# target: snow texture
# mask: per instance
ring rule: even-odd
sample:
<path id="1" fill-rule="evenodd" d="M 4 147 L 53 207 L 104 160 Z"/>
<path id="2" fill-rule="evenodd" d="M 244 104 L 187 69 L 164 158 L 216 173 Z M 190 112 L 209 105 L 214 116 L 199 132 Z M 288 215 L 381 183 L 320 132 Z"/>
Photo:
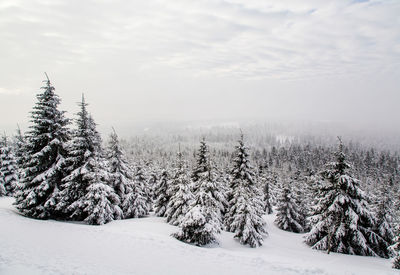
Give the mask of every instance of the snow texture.
<path id="1" fill-rule="evenodd" d="M 60 222 L 50 220 L 44 221 L 26 218 L 18 214 L 12 204 L 13 198 L 2 197 L 0 201 L 0 252 L 0 274 L 9 275 L 86 274 L 90 275 L 117 274 L 164 274 L 185 275 L 189 274 L 232 275 L 252 274 L 257 275 L 292 275 L 296 274 L 309 275 L 364 274 L 362 275 L 399 274 L 396 270 L 392 269 L 390 260 L 380 258 L 355 256 L 334 253 L 328 254 L 310 248 L 303 244 L 303 234 L 296 234 L 278 229 L 274 224 L 275 215 L 265 216 L 270 235 L 263 246 L 255 250 L 241 245 L 233 239 L 233 233 L 223 232 L 217 236 L 218 246 L 207 248 L 187 245 L 170 236 L 177 228 L 166 223 L 164 218 L 151 216 L 147 218 L 114 221 L 100 227 L 91 226 L 82 223 Z"/>

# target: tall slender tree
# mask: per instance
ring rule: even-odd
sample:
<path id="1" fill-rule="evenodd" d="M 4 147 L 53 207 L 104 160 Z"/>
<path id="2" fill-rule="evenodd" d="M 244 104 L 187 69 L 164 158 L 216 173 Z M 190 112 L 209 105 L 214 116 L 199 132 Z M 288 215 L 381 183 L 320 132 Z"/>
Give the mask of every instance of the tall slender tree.
<path id="1" fill-rule="evenodd" d="M 13 154 L 12 149 L 8 141 L 6 136 L 4 134 L 3 140 L 0 146 L 0 178 L 3 183 L 5 191 L 6 191 L 6 195 L 11 196 L 18 190 L 18 170 L 15 159 Z"/>
<path id="2" fill-rule="evenodd" d="M 167 218 L 167 222 L 173 225 L 180 225 L 183 218 L 188 211 L 193 200 L 194 199 L 190 184 L 191 184 L 191 181 L 187 171 L 188 169 L 187 165 L 183 159 L 182 153 L 179 151 L 177 155 L 177 159 L 175 163 L 175 167 L 172 178 L 168 187 L 166 194 L 170 197 L 167 205 L 165 214 Z"/>
<path id="3" fill-rule="evenodd" d="M 211 243 L 216 242 L 216 234 L 220 233 L 222 225 L 222 212 L 224 208 L 224 204 L 223 203 L 224 197 L 218 185 L 213 176 L 211 167 L 208 167 L 206 172 L 198 174 L 198 180 L 195 184 L 199 185 L 195 189 L 194 199 L 190 209 L 180 222 L 180 231 L 173 236 L 182 241 L 200 246 L 203 246 Z"/>
<path id="4" fill-rule="evenodd" d="M 161 174 L 160 178 L 156 184 L 154 189 L 154 193 L 156 198 L 154 204 L 154 209 L 156 216 L 163 217 L 166 215 L 167 207 L 168 204 L 171 196 L 168 192 L 170 181 L 168 172 L 164 169 Z"/>
<path id="5" fill-rule="evenodd" d="M 244 144 L 244 139 L 242 134 L 237 147 L 236 145 L 236 150 L 235 157 L 233 161 L 233 168 L 231 174 L 231 181 L 230 186 L 231 190 L 231 194 L 229 202 L 229 209 L 226 215 L 225 220 L 226 229 L 231 232 L 235 232 L 235 238 L 237 238 L 241 244 L 248 244 L 252 247 L 257 247 L 262 245 L 264 237 L 267 233 L 265 229 L 265 222 L 262 217 L 263 213 L 264 204 L 262 200 L 262 195 L 255 181 L 255 176 L 253 169 L 248 160 L 249 156 L 247 149 Z"/>
<path id="6" fill-rule="evenodd" d="M 131 167 L 119 142 L 118 136 L 113 128 L 113 131 L 110 136 L 107 151 L 107 157 L 110 176 L 110 182 L 121 202 L 122 203 L 127 193 L 127 186 L 130 185 L 133 180 L 133 172 Z"/>
<path id="7" fill-rule="evenodd" d="M 348 171 L 350 167 L 346 160 L 341 140 L 339 138 L 339 148 L 336 153 L 337 161 L 329 164 L 327 168 L 322 174 L 325 180 L 321 185 L 319 191 L 319 197 L 316 205 L 314 208 L 314 214 L 311 218 L 312 230 L 307 234 L 305 242 L 314 249 L 323 250 L 347 254 L 378 256 L 381 252 L 376 250 L 379 244 L 380 236 L 373 231 L 376 220 L 373 215 L 369 205 L 362 190 L 360 189 L 358 180 L 352 177 Z"/>
<path id="8" fill-rule="evenodd" d="M 67 152 L 66 145 L 70 137 L 68 127 L 69 121 L 65 116 L 63 111 L 57 110 L 61 99 L 55 94 L 55 90 L 48 78 L 43 87 L 43 93 L 37 94 L 37 102 L 33 109 L 30 130 L 27 134 L 25 150 L 26 154 L 24 158 L 23 171 L 21 178 L 21 189 L 15 195 L 16 199 L 15 204 L 18 210 L 24 215 L 36 218 L 45 219 L 58 216 L 55 210 L 55 198 L 59 190 L 61 179 L 65 176 L 64 169 Z"/>
<path id="9" fill-rule="evenodd" d="M 79 105 L 81 110 L 78 112 L 76 121 L 77 127 L 74 133 L 72 141 L 69 147 L 69 155 L 67 159 L 67 170 L 69 174 L 64 178 L 61 192 L 59 193 L 57 209 L 63 212 L 68 219 L 81 221 L 85 220 L 91 224 L 102 224 L 122 217 L 122 212 L 119 206 L 121 201 L 118 196 L 110 185 L 110 176 L 102 153 L 101 138 L 96 129 L 96 125 L 93 119 L 87 110 L 87 105 L 82 95 L 82 101 Z"/>
<path id="10" fill-rule="evenodd" d="M 204 136 L 203 138 L 200 142 L 200 147 L 197 154 L 196 166 L 194 168 L 192 173 L 191 178 L 193 182 L 197 182 L 200 178 L 200 174 L 204 173 L 208 171 L 209 163 L 209 151 Z"/>
<path id="11" fill-rule="evenodd" d="M 288 183 L 284 183 L 281 189 L 281 192 L 277 202 L 277 216 L 275 222 L 280 229 L 291 232 L 300 233 L 305 231 L 304 225 L 305 217 L 301 210 L 302 210 L 300 206 L 296 202 L 295 195 L 292 190 L 290 185 Z"/>

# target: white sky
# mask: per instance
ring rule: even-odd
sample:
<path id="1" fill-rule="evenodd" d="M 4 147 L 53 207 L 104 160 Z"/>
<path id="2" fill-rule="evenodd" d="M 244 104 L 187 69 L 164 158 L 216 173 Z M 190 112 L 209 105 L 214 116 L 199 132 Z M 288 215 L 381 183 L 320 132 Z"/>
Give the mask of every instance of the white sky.
<path id="1" fill-rule="evenodd" d="M 61 107 L 71 118 L 77 111 L 76 103 L 84 92 L 95 120 L 103 129 L 115 126 L 129 125 L 149 120 L 179 120 L 255 118 L 283 118 L 287 119 L 348 121 L 370 125 L 385 125 L 400 129 L 400 0 L 376 0 L 364 1 L 338 0 L 334 1 L 316 0 L 305 1 L 291 0 L 270 1 L 264 0 L 172 0 L 129 1 L 125 0 L 0 0 L 0 128 L 13 132 L 18 122 L 25 127 L 46 70 L 63 102 Z"/>

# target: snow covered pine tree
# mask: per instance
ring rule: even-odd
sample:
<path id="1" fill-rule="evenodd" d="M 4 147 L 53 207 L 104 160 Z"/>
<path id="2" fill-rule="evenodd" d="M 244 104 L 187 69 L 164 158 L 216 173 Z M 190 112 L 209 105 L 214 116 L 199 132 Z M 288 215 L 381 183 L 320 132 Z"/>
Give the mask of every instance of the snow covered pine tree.
<path id="1" fill-rule="evenodd" d="M 170 194 L 167 193 L 169 185 L 169 177 L 168 172 L 164 169 L 161 174 L 160 178 L 157 182 L 154 188 L 155 199 L 154 206 L 155 215 L 159 217 L 164 217 L 166 214 L 167 206 L 170 199 Z"/>
<path id="2" fill-rule="evenodd" d="M 236 145 L 236 156 L 234 159 L 233 168 L 231 174 L 232 179 L 230 184 L 231 192 L 231 196 L 229 202 L 229 208 L 225 218 L 226 229 L 231 232 L 235 233 L 235 238 L 237 238 L 241 244 L 248 244 L 252 247 L 257 247 L 262 245 L 263 241 L 263 236 L 267 234 L 265 227 L 265 222 L 262 217 L 264 205 L 262 199 L 262 195 L 256 184 L 254 181 L 255 176 L 253 169 L 249 163 L 247 149 L 244 144 L 243 136 L 242 134 L 237 147 Z"/>
<path id="3" fill-rule="evenodd" d="M 300 206 L 297 204 L 292 192 L 291 187 L 288 183 L 284 183 L 281 189 L 280 195 L 277 201 L 277 216 L 275 222 L 280 229 L 287 231 L 298 233 L 304 232 L 304 225 L 305 217 L 301 210 Z"/>
<path id="4" fill-rule="evenodd" d="M 191 190 L 190 183 L 190 178 L 187 171 L 187 166 L 183 159 L 182 153 L 179 151 L 177 155 L 176 166 L 173 173 L 173 176 L 170 182 L 169 187 L 166 193 L 171 196 L 168 203 L 166 212 L 167 222 L 173 225 L 180 225 L 181 221 L 186 213 L 189 211 L 191 203 L 194 198 Z"/>
<path id="5" fill-rule="evenodd" d="M 204 172 L 200 172 L 196 169 L 196 177 L 194 199 L 189 211 L 183 218 L 180 225 L 180 231 L 172 235 L 182 241 L 194 244 L 198 246 L 202 246 L 216 242 L 216 234 L 220 233 L 222 226 L 222 212 L 224 209 L 224 197 L 215 179 L 215 175 L 212 170 L 207 152 L 208 150 L 204 139 L 202 140 L 200 152 L 206 152 L 202 156 L 204 161 L 207 165 L 203 166 Z"/>
<path id="6" fill-rule="evenodd" d="M 339 138 L 339 148 L 336 153 L 337 161 L 327 165 L 328 169 L 323 171 L 322 175 L 325 180 L 320 187 L 317 203 L 314 207 L 314 215 L 310 218 L 312 227 L 311 231 L 306 236 L 305 242 L 314 249 L 323 250 L 347 254 L 375 256 L 382 255 L 381 251 L 376 250 L 379 244 L 380 236 L 373 231 L 376 221 L 362 191 L 359 186 L 359 181 L 351 176 L 347 171 L 351 166 L 346 162 L 346 157 L 343 151 L 343 144 Z"/>
<path id="7" fill-rule="evenodd" d="M 0 146 L 0 181 L 2 181 L 7 196 L 12 196 L 18 189 L 18 171 L 15 159 L 9 143 L 6 136 L 4 136 Z"/>
<path id="8" fill-rule="evenodd" d="M 69 121 L 64 116 L 64 112 L 57 109 L 61 99 L 54 93 L 54 88 L 51 84 L 48 78 L 43 88 L 44 92 L 37 95 L 37 102 L 33 109 L 30 130 L 26 136 L 26 141 L 23 171 L 20 181 L 20 185 L 21 189 L 15 195 L 16 200 L 15 204 L 17 208 L 22 214 L 30 217 L 43 219 L 52 218 L 57 218 L 58 216 L 55 210 L 55 198 L 58 192 L 61 180 L 65 175 L 64 168 L 66 153 L 66 143 L 69 139 L 69 132 L 67 128 Z"/>
<path id="9" fill-rule="evenodd" d="M 132 207 L 136 207 L 134 204 L 130 204 L 128 198 L 132 196 L 132 187 L 134 184 L 134 174 L 130 165 L 125 156 L 124 152 L 120 146 L 118 137 L 114 129 L 110 137 L 107 155 L 109 166 L 109 170 L 110 182 L 119 198 L 120 202 L 120 207 L 123 212 L 123 217 L 126 218 L 133 216 L 132 211 Z"/>
<path id="10" fill-rule="evenodd" d="M 79 104 L 81 109 L 76 120 L 77 128 L 74 133 L 72 141 L 69 147 L 69 154 L 67 160 L 67 170 L 69 174 L 63 180 L 62 190 L 59 192 L 57 209 L 64 212 L 70 220 L 85 221 L 91 224 L 100 225 L 122 217 L 122 212 L 119 206 L 120 202 L 119 198 L 109 183 L 109 174 L 106 167 L 105 160 L 102 155 L 101 138 L 99 134 L 96 130 L 96 125 L 93 119 L 87 111 L 86 104 L 83 95 L 81 104 Z"/>
<path id="11" fill-rule="evenodd" d="M 147 183 L 145 178 L 144 178 L 142 169 L 138 166 L 135 173 L 133 180 L 127 186 L 127 194 L 123 202 L 122 207 L 124 214 L 124 218 L 139 218 L 148 215 L 150 208 L 149 188 L 146 188 L 145 184 Z"/>

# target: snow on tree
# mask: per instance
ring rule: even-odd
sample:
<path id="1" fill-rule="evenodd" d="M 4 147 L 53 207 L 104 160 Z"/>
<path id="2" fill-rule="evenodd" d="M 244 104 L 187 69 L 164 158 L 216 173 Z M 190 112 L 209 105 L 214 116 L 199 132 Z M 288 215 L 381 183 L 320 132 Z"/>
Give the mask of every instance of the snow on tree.
<path id="1" fill-rule="evenodd" d="M 119 196 L 115 192 L 111 186 L 109 186 L 105 180 L 108 175 L 100 163 L 96 163 L 97 159 L 93 158 L 88 162 L 86 166 L 82 171 L 84 173 L 84 177 L 88 182 L 88 186 L 86 189 L 86 194 L 70 205 L 69 208 L 74 211 L 71 217 L 84 217 L 84 221 L 92 225 L 101 225 L 122 217 L 123 213 L 119 206 L 120 202 Z"/>
<path id="2" fill-rule="evenodd" d="M 376 206 L 376 220 L 375 231 L 382 237 L 379 241 L 378 247 L 376 247 L 375 251 L 378 251 L 379 256 L 386 258 L 389 258 L 391 254 L 389 247 L 393 244 L 393 241 L 395 237 L 392 223 L 394 215 L 394 206 L 392 200 L 393 195 L 390 189 L 390 183 L 385 181 L 381 182 L 375 202 Z"/>
<path id="3" fill-rule="evenodd" d="M 262 217 L 263 213 L 264 204 L 262 200 L 262 195 L 255 181 L 255 175 L 248 159 L 249 155 L 244 144 L 243 136 L 242 134 L 237 147 L 236 145 L 236 156 L 233 161 L 233 168 L 231 172 L 231 182 L 230 184 L 231 192 L 228 212 L 226 213 L 225 220 L 226 229 L 231 232 L 235 233 L 235 238 L 237 238 L 241 244 L 248 244 L 252 247 L 257 247 L 262 245 L 264 237 L 267 233 L 265 229 L 265 222 Z"/>
<path id="4" fill-rule="evenodd" d="M 376 248 L 382 238 L 372 230 L 376 222 L 363 192 L 359 186 L 359 181 L 351 176 L 348 171 L 350 166 L 346 161 L 346 157 L 343 151 L 343 144 L 339 138 L 339 149 L 336 153 L 337 161 L 332 163 L 328 164 L 328 169 L 322 173 L 324 180 L 319 189 L 319 196 L 317 203 L 314 207 L 314 214 L 311 218 L 312 229 L 306 236 L 305 242 L 314 249 L 323 250 L 347 254 L 377 256 L 381 254 Z"/>
<path id="5" fill-rule="evenodd" d="M 2 178 L 0 178 L 0 197 L 5 196 L 6 194 L 6 190 L 4 186 L 4 182 Z"/>
<path id="6" fill-rule="evenodd" d="M 124 218 L 139 218 L 148 215 L 151 206 L 149 202 L 149 191 L 146 187 L 146 180 L 144 177 L 142 168 L 139 166 L 137 166 L 133 181 L 127 185 L 127 190 L 125 198 L 122 204 L 122 209 L 124 214 Z"/>
<path id="7" fill-rule="evenodd" d="M 187 171 L 188 168 L 182 157 L 182 153 L 178 152 L 176 167 L 168 187 L 166 194 L 170 197 L 166 208 L 167 208 L 165 215 L 167 218 L 167 222 L 173 225 L 180 225 L 183 218 L 188 212 L 193 199 L 194 199 L 191 186 L 191 181 Z"/>
<path id="8" fill-rule="evenodd" d="M 78 112 L 76 121 L 77 127 L 74 133 L 72 141 L 69 147 L 69 154 L 67 160 L 67 170 L 69 173 L 63 180 L 62 190 L 59 192 L 57 209 L 64 212 L 66 215 L 67 219 L 82 221 L 84 220 L 91 224 L 103 224 L 114 219 L 120 219 L 122 216 L 122 212 L 119 206 L 120 202 L 118 196 L 109 184 L 110 180 L 110 175 L 107 169 L 106 162 L 102 155 L 101 138 L 96 129 L 96 125 L 93 119 L 88 112 L 84 98 L 82 95 L 82 101 L 79 105 L 81 110 Z"/>
<path id="9" fill-rule="evenodd" d="M 14 156 L 9 143 L 6 136 L 4 136 L 0 148 L 0 177 L 4 188 L 6 192 L 6 195 L 11 196 L 18 190 L 18 170 Z"/>
<path id="10" fill-rule="evenodd" d="M 26 141 L 24 163 L 22 168 L 23 170 L 20 181 L 20 185 L 21 189 L 15 194 L 16 200 L 15 205 L 22 214 L 31 217 L 43 219 L 57 217 L 55 210 L 55 198 L 59 190 L 59 185 L 64 175 L 64 169 L 66 153 L 66 143 L 69 139 L 69 132 L 67 128 L 69 121 L 65 117 L 63 111 L 59 111 L 58 108 L 60 101 L 59 97 L 55 94 L 54 89 L 49 80 L 47 79 L 45 86 L 41 88 L 45 91 L 37 95 L 37 102 L 33 109 L 30 129 L 26 136 Z"/>
<path id="11" fill-rule="evenodd" d="M 133 180 L 133 173 L 131 168 L 125 156 L 125 154 L 119 142 L 118 136 L 114 129 L 112 134 L 111 132 L 107 150 L 107 155 L 108 165 L 109 171 L 110 183 L 122 203 L 124 199 L 127 192 L 126 188 Z"/>
<path id="12" fill-rule="evenodd" d="M 273 210 L 271 200 L 271 186 L 269 178 L 266 176 L 264 171 L 265 169 L 263 165 L 260 165 L 258 171 L 258 177 L 264 196 L 263 195 L 264 206 L 264 210 L 266 213 L 267 214 L 272 214 L 273 212 Z"/>
<path id="13" fill-rule="evenodd" d="M 223 202 L 224 197 L 220 190 L 217 182 L 213 178 L 211 167 L 207 168 L 208 172 L 197 174 L 198 178 L 196 192 L 194 195 L 194 199 L 190 209 L 180 222 L 180 230 L 176 233 L 172 235 L 179 240 L 199 246 L 202 246 L 216 242 L 216 237 L 215 235 L 220 233 L 222 225 L 222 218 L 221 213 L 224 209 Z"/>
<path id="14" fill-rule="evenodd" d="M 209 163 L 208 164 L 209 158 L 209 153 L 207 145 L 205 141 L 205 140 L 204 136 L 203 138 L 200 142 L 200 147 L 197 154 L 196 165 L 193 170 L 191 177 L 192 181 L 195 182 L 199 180 L 200 176 L 200 174 L 208 171 L 208 167 Z"/>
<path id="15" fill-rule="evenodd" d="M 396 269 L 400 269 L 400 226 L 397 226 L 396 230 L 396 234 L 393 240 L 394 243 L 390 248 L 393 254 L 394 254 L 392 267 Z"/>
<path id="16" fill-rule="evenodd" d="M 275 222 L 280 229 L 287 231 L 298 233 L 304 232 L 305 229 L 304 226 L 305 217 L 300 206 L 297 203 L 290 185 L 285 182 L 281 188 L 281 192 L 277 202 L 277 214 Z"/>
<path id="17" fill-rule="evenodd" d="M 171 194 L 168 194 L 169 180 L 169 176 L 167 171 L 163 170 L 160 178 L 156 184 L 154 188 L 155 199 L 154 206 L 155 215 L 160 217 L 164 217 L 166 215 L 167 207 L 168 204 L 170 199 Z"/>
<path id="18" fill-rule="evenodd" d="M 26 151 L 25 149 L 26 144 L 25 139 L 23 135 L 19 126 L 18 124 L 16 136 L 15 134 L 14 138 L 14 154 L 18 171 L 18 177 L 20 178 L 22 174 L 22 168 L 24 164 L 25 160 Z"/>

